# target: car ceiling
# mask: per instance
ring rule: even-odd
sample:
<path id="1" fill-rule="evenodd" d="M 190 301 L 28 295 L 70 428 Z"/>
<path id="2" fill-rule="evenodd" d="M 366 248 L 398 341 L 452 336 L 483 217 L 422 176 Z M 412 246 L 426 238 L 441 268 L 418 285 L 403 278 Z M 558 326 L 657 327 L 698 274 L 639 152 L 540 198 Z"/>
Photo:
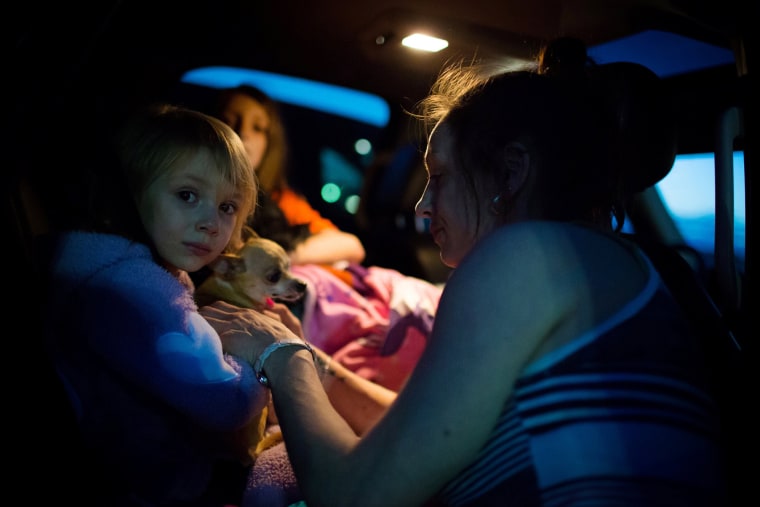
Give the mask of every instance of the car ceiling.
<path id="1" fill-rule="evenodd" d="M 737 41 L 755 41 L 758 1 L 732 0 L 286 0 L 259 2 L 252 0 L 119 0 L 51 2 L 30 1 L 16 3 L 4 19 L 11 34 L 11 68 L 6 74 L 11 115 L 5 116 L 11 130 L 6 144 L 11 148 L 11 164 L 20 178 L 39 183 L 45 197 L 64 192 L 74 170 L 89 147 L 97 145 L 97 132 L 105 118 L 111 120 L 137 103 L 167 98 L 186 71 L 204 66 L 241 66 L 308 78 L 375 93 L 387 99 L 392 108 L 409 107 L 425 95 L 437 72 L 449 60 L 497 54 L 531 60 L 546 41 L 562 35 L 578 36 L 591 46 L 652 29 L 676 33 L 741 54 Z M 399 48 L 399 39 L 410 27 L 445 36 L 452 42 L 448 50 L 435 54 L 419 54 Z M 711 82 L 697 81 L 697 91 L 679 86 L 688 107 L 708 96 L 715 102 L 724 98 Z M 683 126 L 700 136 L 713 134 L 697 117 L 683 115 Z M 377 36 L 384 36 L 386 44 L 376 44 Z M 749 66 L 747 57 L 740 65 Z M 700 138 L 696 150 L 704 145 Z"/>
<path id="2" fill-rule="evenodd" d="M 460 57 L 489 56 L 497 52 L 525 60 L 534 57 L 542 43 L 559 35 L 576 35 L 593 45 L 651 28 L 673 30 L 726 48 L 739 29 L 729 22 L 734 0 L 711 2 L 703 0 L 452 0 L 378 0 L 374 1 L 338 0 L 259 2 L 248 0 L 197 0 L 193 2 L 124 0 L 107 2 L 59 2 L 44 6 L 34 2 L 20 8 L 15 45 L 20 83 L 29 86 L 31 80 L 96 94 L 111 92 L 126 94 L 125 100 L 161 95 L 185 70 L 204 65 L 233 65 L 268 70 L 326 81 L 376 93 L 394 102 L 413 102 L 425 94 L 432 79 L 444 62 Z M 400 48 L 399 37 L 411 27 L 448 37 L 451 46 L 437 55 L 422 54 Z M 376 44 L 377 36 L 384 36 L 386 44 Z"/>

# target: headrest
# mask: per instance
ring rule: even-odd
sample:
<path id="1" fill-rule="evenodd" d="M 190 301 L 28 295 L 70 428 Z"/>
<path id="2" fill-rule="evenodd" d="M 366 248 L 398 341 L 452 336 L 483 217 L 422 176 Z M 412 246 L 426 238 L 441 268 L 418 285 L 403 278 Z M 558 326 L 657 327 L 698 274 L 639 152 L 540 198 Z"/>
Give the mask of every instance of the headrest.
<path id="1" fill-rule="evenodd" d="M 607 103 L 608 109 L 613 115 L 612 119 L 615 130 L 613 137 L 613 153 L 616 153 L 618 168 L 621 172 L 623 188 L 627 195 L 642 191 L 655 184 L 667 175 L 673 165 L 677 148 L 675 117 L 671 100 L 663 83 L 657 75 L 645 66 L 629 62 L 616 62 L 596 66 L 592 72 L 599 78 L 601 93 Z"/>

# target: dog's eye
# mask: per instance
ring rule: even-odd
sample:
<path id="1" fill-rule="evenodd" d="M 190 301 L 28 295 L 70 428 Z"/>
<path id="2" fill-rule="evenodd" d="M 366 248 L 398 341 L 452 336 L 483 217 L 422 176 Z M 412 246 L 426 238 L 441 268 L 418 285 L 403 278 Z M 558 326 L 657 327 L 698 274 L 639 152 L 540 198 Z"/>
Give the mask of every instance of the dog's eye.
<path id="1" fill-rule="evenodd" d="M 275 283 L 279 282 L 282 276 L 282 272 L 278 270 L 272 272 L 267 275 L 267 280 L 271 283 Z"/>

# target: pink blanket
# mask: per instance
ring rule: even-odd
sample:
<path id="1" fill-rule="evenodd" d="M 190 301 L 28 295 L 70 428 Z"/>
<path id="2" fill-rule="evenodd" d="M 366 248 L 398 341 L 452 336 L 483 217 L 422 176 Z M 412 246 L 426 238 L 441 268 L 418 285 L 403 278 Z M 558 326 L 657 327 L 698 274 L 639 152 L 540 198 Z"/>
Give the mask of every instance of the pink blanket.
<path id="1" fill-rule="evenodd" d="M 315 265 L 302 265 L 292 267 L 293 273 L 308 283 L 302 319 L 303 330 L 308 340 L 332 355 L 334 359 L 362 376 L 394 390 L 399 389 L 415 365 L 425 346 L 427 337 L 431 330 L 442 288 L 424 280 L 404 275 L 394 270 L 374 266 L 368 267 L 353 265 L 347 269 L 352 281 L 350 285 L 327 270 Z"/>
<path id="2" fill-rule="evenodd" d="M 362 376 L 394 390 L 398 390 L 414 367 L 425 346 L 427 338 L 431 330 L 442 288 L 420 279 L 406 276 L 394 270 L 377 267 L 350 266 L 340 277 L 332 272 L 317 265 L 302 265 L 292 267 L 293 273 L 308 283 L 302 318 L 302 323 L 306 339 L 332 355 L 334 359 Z M 284 446 L 284 442 L 260 453 L 251 471 L 241 507 L 283 507 L 293 505 L 302 498 Z"/>

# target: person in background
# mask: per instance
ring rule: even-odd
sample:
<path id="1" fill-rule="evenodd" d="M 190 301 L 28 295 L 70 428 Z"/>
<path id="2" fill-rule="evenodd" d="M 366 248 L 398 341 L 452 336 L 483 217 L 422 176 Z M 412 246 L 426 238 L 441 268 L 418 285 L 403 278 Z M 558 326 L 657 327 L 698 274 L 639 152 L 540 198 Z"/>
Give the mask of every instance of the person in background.
<path id="1" fill-rule="evenodd" d="M 238 503 L 241 497 L 249 469 L 237 460 L 232 437 L 238 429 L 261 418 L 269 399 L 248 363 L 223 352 L 219 336 L 198 312 L 191 295 L 192 285 L 187 273 L 200 269 L 228 247 L 240 245 L 240 232 L 256 203 L 256 180 L 241 140 L 226 124 L 208 115 L 168 105 L 156 105 L 138 113 L 125 125 L 106 161 L 101 161 L 99 184 L 95 188 L 92 216 L 78 228 L 59 232 L 50 256 L 50 300 L 47 323 L 50 356 L 69 396 L 87 453 L 76 458 L 91 462 L 98 476 L 82 477 L 83 489 L 95 492 L 98 505 L 150 506 L 157 505 L 218 506 Z"/>
<path id="2" fill-rule="evenodd" d="M 216 115 L 235 130 L 241 138 L 258 177 L 261 189 L 272 199 L 284 214 L 289 224 L 294 225 L 308 224 L 309 235 L 302 241 L 298 242 L 290 252 L 292 264 L 316 264 L 333 265 L 337 263 L 361 263 L 365 257 L 365 250 L 358 237 L 342 230 L 312 207 L 305 197 L 292 188 L 287 180 L 288 147 L 286 133 L 276 102 L 259 89 L 247 84 L 231 89 L 223 90 L 218 98 Z"/>
<path id="3" fill-rule="evenodd" d="M 378 408 L 377 420 L 366 435 L 358 436 L 327 400 L 311 350 L 280 325 L 275 336 L 256 331 L 247 314 L 221 319 L 208 315 L 226 339 L 235 335 L 237 355 L 246 358 L 271 392 L 287 448 L 307 506 L 375 506 L 598 505 L 637 506 L 668 505 L 711 506 L 724 504 L 719 419 L 699 342 L 645 253 L 618 233 L 622 226 L 618 177 L 606 147 L 611 145 L 610 117 L 599 101 L 602 88 L 586 58 L 585 49 L 570 44 L 551 47 L 538 67 L 505 72 L 463 64 L 446 67 L 421 105 L 420 116 L 430 128 L 425 156 L 428 182 L 415 211 L 431 221 L 430 229 L 444 263 L 455 268 L 443 291 L 432 333 L 412 375 L 387 408 Z"/>

